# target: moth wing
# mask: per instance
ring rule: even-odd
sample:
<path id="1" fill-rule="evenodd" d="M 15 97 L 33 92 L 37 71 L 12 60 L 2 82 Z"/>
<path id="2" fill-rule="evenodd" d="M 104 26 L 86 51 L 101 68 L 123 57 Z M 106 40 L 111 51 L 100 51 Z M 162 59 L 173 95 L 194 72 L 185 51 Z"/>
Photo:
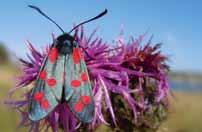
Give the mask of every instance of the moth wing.
<path id="1" fill-rule="evenodd" d="M 93 100 L 91 84 L 89 78 L 87 68 L 85 62 L 82 58 L 80 49 L 78 48 L 73 48 L 73 54 L 70 54 L 66 56 L 65 71 L 66 72 L 65 77 L 65 98 L 71 111 L 75 114 L 77 118 L 83 122 L 88 123 L 89 123 L 92 121 L 94 114 L 94 104 Z"/>
<path id="2" fill-rule="evenodd" d="M 46 58 L 38 75 L 36 83 L 33 89 L 32 88 L 31 97 L 29 103 L 29 116 L 30 120 L 35 121 L 41 120 L 42 119 L 48 115 L 57 105 L 59 100 L 61 100 L 62 95 L 63 81 L 64 66 L 65 56 L 61 55 L 58 54 L 58 52 L 57 48 L 52 48 L 49 53 L 49 54 Z"/>

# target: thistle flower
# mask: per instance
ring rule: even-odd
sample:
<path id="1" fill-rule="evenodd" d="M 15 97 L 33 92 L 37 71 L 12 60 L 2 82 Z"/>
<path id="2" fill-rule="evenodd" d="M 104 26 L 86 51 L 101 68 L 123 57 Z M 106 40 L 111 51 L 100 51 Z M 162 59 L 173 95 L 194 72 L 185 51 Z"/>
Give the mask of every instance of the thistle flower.
<path id="1" fill-rule="evenodd" d="M 30 92 L 25 93 L 22 100 L 16 101 L 7 101 L 6 103 L 15 108 L 20 112 L 22 118 L 19 126 L 29 126 L 30 130 L 35 132 L 50 129 L 55 132 L 59 131 L 59 129 L 63 129 L 65 131 L 73 131 L 85 129 L 94 129 L 101 124 L 105 124 L 115 128 L 126 130 L 122 124 L 123 120 L 127 119 L 132 125 L 132 127 L 144 126 L 152 128 L 156 127 L 145 120 L 148 115 L 154 118 L 155 114 L 153 111 L 154 107 L 158 109 L 160 108 L 167 109 L 167 95 L 169 91 L 169 87 L 167 77 L 168 66 L 164 62 L 168 59 L 159 51 L 160 45 L 151 46 L 151 40 L 143 47 L 141 47 L 142 40 L 144 39 L 144 34 L 135 40 L 132 37 L 130 42 L 125 42 L 122 36 L 119 36 L 113 48 L 109 46 L 109 44 L 103 42 L 101 38 L 98 37 L 94 38 L 96 30 L 88 37 L 84 34 L 83 26 L 81 28 L 76 30 L 74 35 L 79 45 L 83 47 L 89 55 L 93 57 L 94 59 L 85 54 L 84 58 L 86 62 L 93 88 L 93 92 L 95 104 L 95 114 L 92 123 L 87 125 L 85 124 L 81 124 L 73 115 L 66 105 L 67 104 L 59 104 L 54 111 L 50 113 L 47 117 L 42 120 L 37 122 L 33 122 L 28 119 L 27 107 L 28 105 L 28 99 Z M 12 89 L 11 93 L 18 89 L 30 85 L 35 81 L 40 69 L 42 63 L 50 48 L 49 44 L 42 53 L 36 49 L 29 41 L 28 45 L 31 55 L 27 55 L 29 60 L 19 59 L 23 66 L 23 75 L 18 78 L 18 82 L 16 88 Z M 120 117 L 120 112 L 122 116 L 124 113 L 125 116 Z"/>

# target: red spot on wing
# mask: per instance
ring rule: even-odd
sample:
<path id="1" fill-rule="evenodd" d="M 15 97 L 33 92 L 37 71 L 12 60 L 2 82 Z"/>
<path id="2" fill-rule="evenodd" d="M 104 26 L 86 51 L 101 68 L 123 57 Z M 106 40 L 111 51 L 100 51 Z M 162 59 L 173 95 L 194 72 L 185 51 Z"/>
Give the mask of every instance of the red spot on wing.
<path id="1" fill-rule="evenodd" d="M 74 64 L 78 64 L 81 60 L 81 52 L 79 48 L 73 48 L 73 58 Z"/>
<path id="2" fill-rule="evenodd" d="M 49 60 L 53 63 L 55 63 L 58 57 L 58 49 L 56 48 L 52 48 L 49 54 Z"/>
<path id="3" fill-rule="evenodd" d="M 57 82 L 54 78 L 51 78 L 47 80 L 47 84 L 51 87 L 54 87 L 55 86 Z"/>
<path id="4" fill-rule="evenodd" d="M 42 71 L 39 73 L 39 77 L 41 80 L 45 80 L 46 79 L 46 75 L 47 75 L 46 71 Z"/>
<path id="5" fill-rule="evenodd" d="M 81 99 L 84 104 L 87 105 L 91 103 L 91 97 L 89 96 L 82 96 Z"/>
<path id="6" fill-rule="evenodd" d="M 81 102 L 77 102 L 74 107 L 74 110 L 77 112 L 82 112 L 84 108 L 84 104 Z"/>
<path id="7" fill-rule="evenodd" d="M 72 80 L 71 82 L 71 86 L 75 88 L 79 87 L 81 84 L 82 83 L 78 80 Z"/>
<path id="8" fill-rule="evenodd" d="M 86 82 L 87 80 L 88 82 L 88 74 L 85 72 L 81 74 L 81 77 L 82 81 Z"/>
<path id="9" fill-rule="evenodd" d="M 47 99 L 43 99 L 41 102 L 41 107 L 46 110 L 50 107 L 49 101 Z"/>
<path id="10" fill-rule="evenodd" d="M 44 95 L 44 93 L 42 92 L 36 92 L 34 95 L 34 99 L 38 102 L 39 102 L 43 99 Z"/>

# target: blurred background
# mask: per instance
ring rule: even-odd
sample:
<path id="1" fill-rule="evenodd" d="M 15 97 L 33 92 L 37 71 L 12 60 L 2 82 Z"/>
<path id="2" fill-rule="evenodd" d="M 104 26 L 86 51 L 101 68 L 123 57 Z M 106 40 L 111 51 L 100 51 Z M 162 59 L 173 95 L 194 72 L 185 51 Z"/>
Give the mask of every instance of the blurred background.
<path id="1" fill-rule="evenodd" d="M 171 88 L 174 96 L 169 98 L 171 106 L 169 112 L 169 117 L 162 125 L 158 132 L 202 132 L 202 63 L 201 59 L 202 39 L 201 40 L 202 28 L 201 24 L 202 22 L 202 1 L 180 0 L 176 1 L 176 0 L 163 1 L 159 0 L 152 1 L 142 0 L 113 0 L 109 1 L 105 0 L 100 1 L 96 0 L 80 1 L 76 0 L 72 1 L 68 0 L 53 1 L 47 0 L 28 0 L 14 1 L 8 0 L 6 1 L 1 1 L 0 8 L 0 95 L 0 130 L 4 132 L 11 132 L 16 131 L 16 126 L 19 120 L 19 115 L 15 112 L 8 108 L 3 103 L 4 99 L 6 99 L 8 91 L 15 83 L 14 78 L 20 74 L 17 58 L 26 58 L 26 54 L 28 50 L 26 46 L 26 40 L 30 41 L 38 48 L 42 48 L 43 46 L 52 42 L 51 33 L 54 33 L 59 36 L 61 33 L 58 28 L 40 15 L 27 7 L 28 4 L 32 4 L 38 6 L 51 17 L 67 31 L 71 29 L 73 24 L 77 24 L 80 22 L 96 15 L 106 8 L 109 10 L 108 14 L 104 17 L 98 20 L 84 26 L 87 34 L 91 33 L 93 29 L 98 28 L 97 34 L 104 38 L 108 43 L 112 43 L 122 30 L 127 41 L 130 36 L 138 37 L 148 31 L 146 38 L 146 41 L 152 35 L 154 35 L 153 44 L 162 42 L 162 52 L 169 57 L 168 63 L 170 67 L 169 79 Z"/>

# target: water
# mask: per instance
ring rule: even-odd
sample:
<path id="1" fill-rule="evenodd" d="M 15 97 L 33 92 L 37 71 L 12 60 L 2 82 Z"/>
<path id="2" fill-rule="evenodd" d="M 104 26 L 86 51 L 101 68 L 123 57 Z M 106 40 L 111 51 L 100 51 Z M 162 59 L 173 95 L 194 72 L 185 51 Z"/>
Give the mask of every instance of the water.
<path id="1" fill-rule="evenodd" d="M 183 80 L 170 80 L 170 83 L 171 89 L 179 91 L 189 91 L 198 92 L 202 92 L 202 82 L 197 81 L 199 82 L 194 82 Z"/>

